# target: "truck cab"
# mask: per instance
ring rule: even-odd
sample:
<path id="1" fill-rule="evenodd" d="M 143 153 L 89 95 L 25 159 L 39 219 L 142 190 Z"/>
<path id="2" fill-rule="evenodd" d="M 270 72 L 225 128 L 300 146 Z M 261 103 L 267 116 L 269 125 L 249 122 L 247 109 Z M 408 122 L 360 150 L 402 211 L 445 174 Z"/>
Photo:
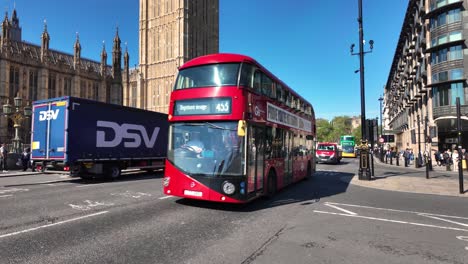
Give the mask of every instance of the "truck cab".
<path id="1" fill-rule="evenodd" d="M 330 163 L 339 164 L 342 158 L 342 151 L 339 147 L 337 143 L 329 142 L 323 142 L 317 144 L 316 153 L 316 162 Z"/>

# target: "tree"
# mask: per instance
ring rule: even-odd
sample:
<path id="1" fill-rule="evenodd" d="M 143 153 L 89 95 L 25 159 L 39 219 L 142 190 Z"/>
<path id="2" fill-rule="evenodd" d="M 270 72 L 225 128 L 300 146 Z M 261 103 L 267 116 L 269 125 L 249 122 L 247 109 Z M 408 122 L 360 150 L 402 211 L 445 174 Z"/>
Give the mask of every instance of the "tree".
<path id="1" fill-rule="evenodd" d="M 317 138 L 319 142 L 339 142 L 340 136 L 352 134 L 354 130 L 352 128 L 352 118 L 348 116 L 339 116 L 334 118 L 330 121 L 323 119 L 317 119 Z"/>

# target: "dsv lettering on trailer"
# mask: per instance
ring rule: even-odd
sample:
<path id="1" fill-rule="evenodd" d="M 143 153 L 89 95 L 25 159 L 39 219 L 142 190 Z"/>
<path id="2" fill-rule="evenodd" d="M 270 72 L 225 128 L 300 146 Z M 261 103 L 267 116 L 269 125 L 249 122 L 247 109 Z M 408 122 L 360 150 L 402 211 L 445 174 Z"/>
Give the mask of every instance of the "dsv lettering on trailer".
<path id="1" fill-rule="evenodd" d="M 98 129 L 96 133 L 96 147 L 115 147 L 122 143 L 125 139 L 124 147 L 129 148 L 136 148 L 140 147 L 142 142 L 142 138 L 147 148 L 153 148 L 160 130 L 160 127 L 155 127 L 150 138 L 145 127 L 141 125 L 123 123 L 125 124 L 119 125 L 118 123 L 107 121 L 97 121 L 97 125 Z M 112 129 L 114 132 L 114 138 L 110 140 L 106 140 L 106 130 L 99 130 L 99 128 L 103 128 Z"/>
<path id="2" fill-rule="evenodd" d="M 59 113 L 59 109 L 54 110 L 40 111 L 39 114 L 39 121 L 46 121 L 53 120 L 57 119 Z"/>

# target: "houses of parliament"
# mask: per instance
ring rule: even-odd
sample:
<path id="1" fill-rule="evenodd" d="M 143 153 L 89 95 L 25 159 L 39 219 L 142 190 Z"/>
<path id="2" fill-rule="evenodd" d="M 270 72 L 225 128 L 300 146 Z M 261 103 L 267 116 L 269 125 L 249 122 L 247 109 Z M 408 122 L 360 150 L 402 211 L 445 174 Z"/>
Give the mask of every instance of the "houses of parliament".
<path id="1" fill-rule="evenodd" d="M 0 104 L 12 103 L 15 97 L 23 98 L 23 106 L 37 100 L 63 96 L 73 96 L 167 113 L 170 95 L 177 73 L 177 68 L 190 59 L 203 55 L 219 52 L 219 0 L 180 1 L 176 0 L 139 0 L 139 64 L 132 68 L 129 67 L 129 55 L 126 49 L 123 55 L 117 28 L 113 42 L 111 65 L 107 65 L 107 52 L 103 44 L 99 62 L 81 57 L 81 45 L 78 33 L 73 48 L 73 55 L 48 48 L 51 40 L 45 21 L 40 45 L 30 43 L 21 39 L 20 19 L 15 9 L 9 17 L 7 13 L 2 23 L 2 32 L 0 40 Z M 0 143 L 10 143 L 15 131 L 13 121 L 2 114 L 0 118 Z M 20 133 L 21 142 L 30 143 L 31 124 L 30 119 L 24 119 Z"/>

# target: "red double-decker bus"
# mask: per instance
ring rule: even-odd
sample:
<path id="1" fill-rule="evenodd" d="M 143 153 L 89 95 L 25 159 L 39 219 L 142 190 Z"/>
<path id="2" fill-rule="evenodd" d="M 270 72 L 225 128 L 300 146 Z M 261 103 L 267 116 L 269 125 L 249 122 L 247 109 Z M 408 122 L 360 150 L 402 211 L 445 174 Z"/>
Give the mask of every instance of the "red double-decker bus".
<path id="1" fill-rule="evenodd" d="M 164 193 L 168 195 L 219 202 L 244 203 L 264 195 L 271 196 L 277 191 L 290 184 L 312 176 L 315 171 L 315 117 L 312 105 L 300 96 L 251 57 L 235 54 L 212 54 L 193 59 L 181 66 L 176 81 L 171 97 L 169 109 L 169 135 L 168 154 L 163 182 Z"/>

